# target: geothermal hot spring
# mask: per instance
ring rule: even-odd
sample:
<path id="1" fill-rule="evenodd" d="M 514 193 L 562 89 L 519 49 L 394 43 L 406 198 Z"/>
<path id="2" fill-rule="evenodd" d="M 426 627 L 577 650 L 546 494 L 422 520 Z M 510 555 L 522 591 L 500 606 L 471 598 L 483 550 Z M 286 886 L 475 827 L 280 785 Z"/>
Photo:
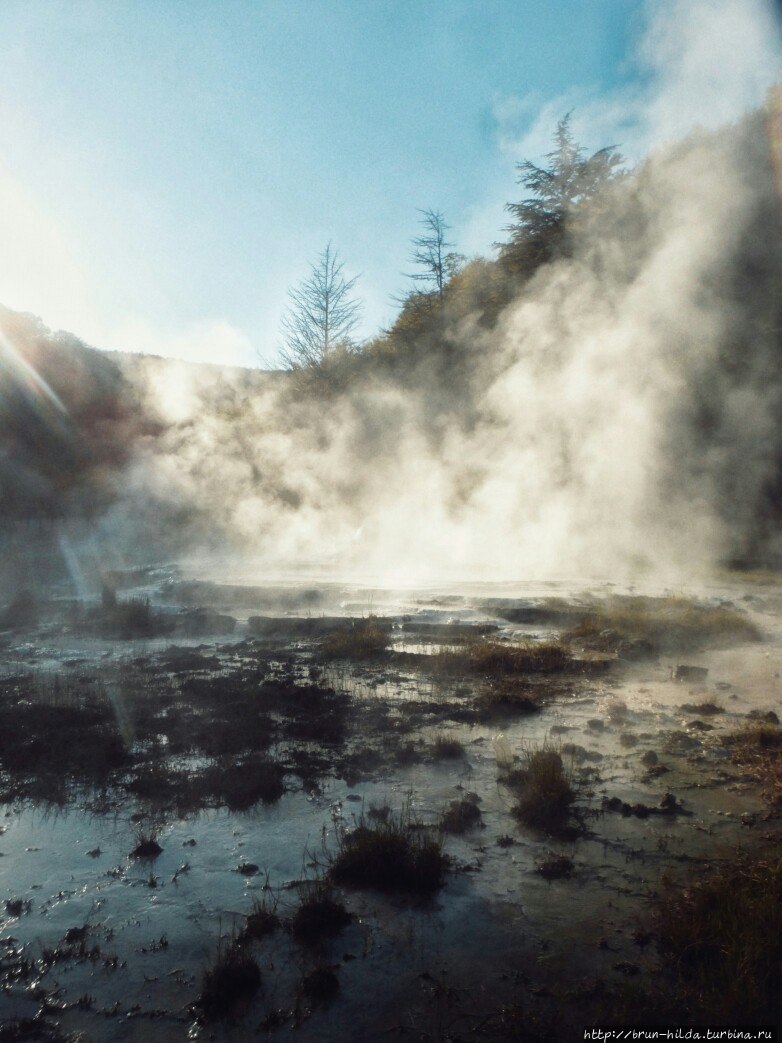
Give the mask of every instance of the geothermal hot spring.
<path id="1" fill-rule="evenodd" d="M 47 603 L 24 596 L 8 609 L 2 672 L 2 973 L 4 1010 L 16 1020 L 34 1019 L 48 1031 L 122 1040 L 241 1039 L 267 1034 L 306 1039 L 445 1038 L 512 1038 L 522 1020 L 530 1035 L 585 1023 L 612 992 L 660 973 L 650 895 L 731 861 L 739 844 L 770 851 L 779 840 L 759 780 L 730 737 L 752 727 L 774 728 L 782 691 L 782 586 L 773 575 L 725 576 L 692 590 L 565 582 L 451 583 L 402 589 L 289 578 L 267 585 L 194 579 L 170 565 L 106 573 L 102 599 L 77 607 L 65 581 L 52 583 Z M 529 792 L 524 773 L 548 759 L 561 767 L 568 798 Z M 356 838 L 382 843 L 382 864 L 359 865 Z M 388 837 L 414 845 L 412 869 Z M 207 976 L 228 965 L 228 976 L 210 993 Z M 247 983 L 246 959 L 260 976 Z M 422 857 L 443 857 L 434 870 Z"/>
<path id="2" fill-rule="evenodd" d="M 0 311 L 0 1041 L 339 1040 L 581 1040 L 586 1026 L 771 1024 L 779 1021 L 780 845 L 782 670 L 782 368 L 779 98 L 773 95 L 764 109 L 659 149 L 573 218 L 567 248 L 515 282 L 496 261 L 470 260 L 452 278 L 435 327 L 410 305 L 403 324 L 321 369 L 271 373 L 99 352 L 23 313 Z"/>

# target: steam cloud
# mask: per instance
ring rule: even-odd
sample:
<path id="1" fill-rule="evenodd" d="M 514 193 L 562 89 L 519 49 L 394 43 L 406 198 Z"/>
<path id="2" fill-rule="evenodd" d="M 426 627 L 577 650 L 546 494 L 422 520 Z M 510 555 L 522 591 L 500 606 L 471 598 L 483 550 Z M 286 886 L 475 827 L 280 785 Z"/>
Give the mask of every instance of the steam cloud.
<path id="1" fill-rule="evenodd" d="M 475 307 L 453 311 L 447 336 L 468 377 L 452 383 L 429 365 L 423 345 L 413 387 L 367 373 L 340 395 L 318 400 L 296 396 L 280 375 L 216 370 L 141 358 L 120 363 L 123 377 L 154 423 L 138 434 L 111 507 L 99 523 L 105 546 L 193 553 L 206 548 L 272 568 L 314 562 L 386 580 L 426 581 L 446 577 L 508 579 L 563 576 L 691 575 L 733 556 L 774 555 L 781 509 L 782 419 L 782 224 L 774 169 L 776 116 L 771 102 L 767 110 L 716 129 L 693 131 L 681 142 L 658 149 L 579 223 L 574 257 L 543 267 L 489 329 Z M 770 6 L 729 1 L 662 5 L 643 43 L 644 60 L 671 69 L 671 91 L 656 83 L 652 120 L 675 108 L 676 93 L 707 83 L 702 50 L 693 43 L 704 24 L 719 37 L 731 27 L 755 50 L 744 61 L 752 76 L 727 78 L 733 101 L 720 100 L 722 118 L 738 117 L 768 80 L 768 54 L 780 52 L 759 29 L 773 25 Z"/>

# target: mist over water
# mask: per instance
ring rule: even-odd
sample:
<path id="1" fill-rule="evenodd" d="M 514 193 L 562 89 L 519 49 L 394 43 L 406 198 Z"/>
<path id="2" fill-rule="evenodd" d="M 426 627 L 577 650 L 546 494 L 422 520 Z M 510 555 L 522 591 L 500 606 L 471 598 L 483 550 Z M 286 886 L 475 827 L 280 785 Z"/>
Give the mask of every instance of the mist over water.
<path id="1" fill-rule="evenodd" d="M 739 6 L 727 2 L 699 4 L 700 22 L 687 4 L 664 4 L 651 20 L 640 51 L 654 77 L 644 117 L 663 141 L 662 125 L 675 132 L 573 222 L 571 256 L 543 265 L 490 324 L 480 303 L 488 266 L 478 266 L 445 313 L 447 354 L 432 358 L 425 337 L 402 380 L 388 365 L 363 364 L 338 391 L 302 394 L 290 376 L 128 356 L 86 366 L 104 402 L 107 424 L 55 436 L 46 416 L 35 419 L 45 434 L 2 460 L 4 490 L 18 488 L 20 471 L 47 489 L 53 515 L 87 557 L 108 567 L 145 559 L 209 557 L 235 569 L 250 560 L 259 574 L 292 567 L 398 582 L 558 577 L 693 577 L 729 560 L 775 560 L 782 495 L 782 371 L 780 345 L 780 292 L 779 95 L 769 94 L 763 109 L 671 141 L 685 126 L 670 114 L 705 82 L 702 28 L 721 40 L 731 24 L 751 51 L 739 63 L 748 75 L 727 78 L 717 115 L 724 119 L 743 113 L 778 47 L 762 34 L 775 27 L 771 8 L 761 3 Z M 48 340 L 17 321 L 7 338 L 28 361 Z M 53 384 L 66 401 L 74 400 L 74 379 L 60 367 Z M 61 447 L 73 471 L 70 481 L 61 483 Z M 56 467 L 43 468 L 35 452 L 50 458 L 56 442 Z"/>
<path id="2" fill-rule="evenodd" d="M 147 521 L 152 532 L 165 517 L 189 540 L 209 544 L 218 533 L 236 553 L 273 564 L 315 562 L 342 570 L 415 581 L 446 577 L 490 579 L 568 575 L 694 574 L 732 557 L 777 553 L 773 535 L 780 453 L 779 216 L 764 114 L 711 134 L 700 133 L 649 160 L 638 174 L 618 185 L 579 229 L 574 258 L 547 265 L 504 311 L 494 329 L 483 328 L 478 313 L 456 316 L 449 331 L 455 361 L 469 372 L 456 388 L 429 372 L 422 352 L 415 388 L 366 372 L 341 394 L 298 398 L 284 378 L 203 373 L 180 364 L 136 363 L 134 378 L 166 423 L 164 433 L 141 445 L 125 478 L 125 496 L 109 515 L 108 526 Z"/>

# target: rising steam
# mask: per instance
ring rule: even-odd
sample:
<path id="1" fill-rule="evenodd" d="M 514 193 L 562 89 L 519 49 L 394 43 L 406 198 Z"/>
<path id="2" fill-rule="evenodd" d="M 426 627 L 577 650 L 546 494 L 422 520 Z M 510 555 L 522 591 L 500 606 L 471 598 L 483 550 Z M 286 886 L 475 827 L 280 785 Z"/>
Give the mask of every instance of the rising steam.
<path id="1" fill-rule="evenodd" d="M 447 334 L 462 377 L 453 382 L 429 364 L 423 343 L 415 381 L 399 382 L 368 366 L 341 394 L 300 396 L 283 375 L 214 370 L 139 358 L 119 366 L 151 421 L 136 437 L 112 506 L 98 522 L 104 546 L 133 553 L 220 551 L 271 569 L 316 563 L 344 572 L 400 580 L 692 574 L 734 557 L 777 556 L 776 530 L 782 511 L 781 231 L 778 187 L 779 109 L 771 94 L 765 110 L 714 130 L 699 130 L 657 151 L 578 220 L 574 255 L 541 268 L 489 329 L 476 306 L 453 309 Z M 658 20 L 643 47 L 672 46 Z M 738 5 L 700 4 L 701 12 L 736 16 Z M 680 85 L 687 56 L 670 64 Z M 664 112 L 663 95 L 657 92 L 653 118 Z M 680 14 L 688 6 L 663 5 Z"/>

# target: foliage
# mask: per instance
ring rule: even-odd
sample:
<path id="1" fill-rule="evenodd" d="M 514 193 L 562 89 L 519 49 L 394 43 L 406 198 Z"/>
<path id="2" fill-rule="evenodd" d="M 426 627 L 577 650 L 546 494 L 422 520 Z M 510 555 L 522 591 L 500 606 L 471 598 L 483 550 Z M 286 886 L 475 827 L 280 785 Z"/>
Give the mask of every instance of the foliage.
<path id="1" fill-rule="evenodd" d="M 510 242 L 501 245 L 501 261 L 505 267 L 520 274 L 527 274 L 556 256 L 568 251 L 568 224 L 574 212 L 589 203 L 617 174 L 623 159 L 613 146 L 602 148 L 588 157 L 572 136 L 569 113 L 558 122 L 554 137 L 554 149 L 546 155 L 547 165 L 540 167 L 528 159 L 518 164 L 518 181 L 529 193 L 519 202 L 505 204 L 513 220 L 505 229 L 510 233 Z"/>

